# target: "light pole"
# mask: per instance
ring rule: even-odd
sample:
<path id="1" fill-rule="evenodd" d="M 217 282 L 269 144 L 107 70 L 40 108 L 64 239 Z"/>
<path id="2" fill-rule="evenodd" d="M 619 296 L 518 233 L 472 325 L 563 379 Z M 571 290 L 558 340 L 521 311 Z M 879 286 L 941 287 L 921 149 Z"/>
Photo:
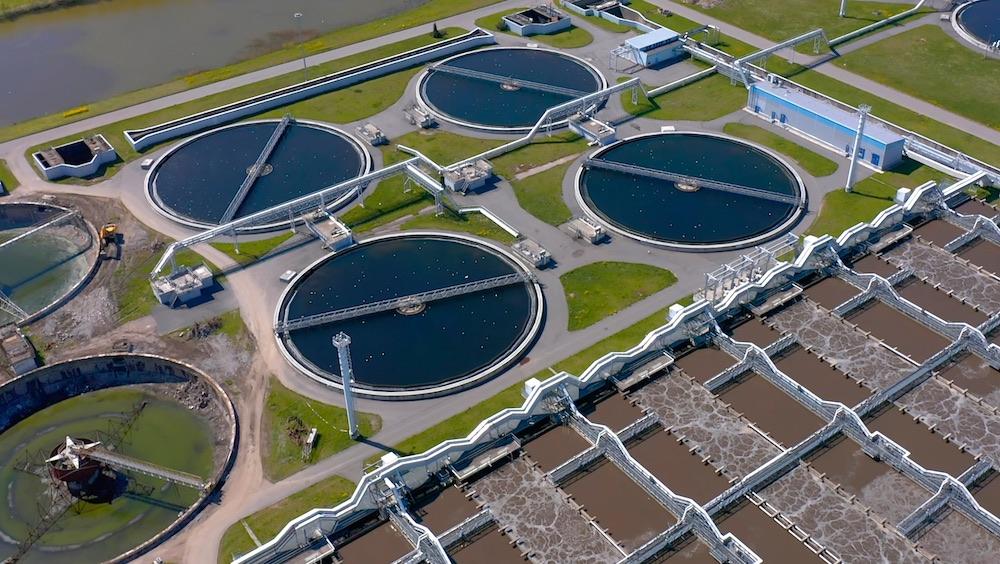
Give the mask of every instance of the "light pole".
<path id="1" fill-rule="evenodd" d="M 302 59 L 304 81 L 308 81 L 306 58 L 304 43 L 302 33 L 302 23 L 303 14 L 299 12 L 294 12 L 293 17 L 296 24 L 298 40 Z"/>

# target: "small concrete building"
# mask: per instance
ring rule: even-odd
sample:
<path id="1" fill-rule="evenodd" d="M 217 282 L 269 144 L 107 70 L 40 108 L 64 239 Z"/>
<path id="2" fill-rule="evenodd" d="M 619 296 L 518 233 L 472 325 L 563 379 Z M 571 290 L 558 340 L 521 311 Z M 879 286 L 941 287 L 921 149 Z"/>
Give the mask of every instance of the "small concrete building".
<path id="1" fill-rule="evenodd" d="M 653 67 L 681 57 L 686 54 L 681 36 L 676 32 L 667 28 L 660 28 L 644 34 L 627 39 L 625 43 L 625 51 L 634 62 L 645 67 Z"/>
<path id="2" fill-rule="evenodd" d="M 843 155 L 850 155 L 858 125 L 858 114 L 819 95 L 795 88 L 759 81 L 750 87 L 746 109 L 765 120 L 793 131 Z M 889 170 L 903 160 L 904 137 L 870 118 L 866 123 L 864 134 L 859 151 L 859 160 L 878 170 Z"/>
<path id="3" fill-rule="evenodd" d="M 513 244 L 512 248 L 537 268 L 543 268 L 551 262 L 552 257 L 549 252 L 536 242 L 530 239 L 524 239 Z"/>
<path id="4" fill-rule="evenodd" d="M 169 275 L 158 278 L 151 282 L 153 291 L 160 302 L 171 307 L 190 301 L 200 296 L 203 290 L 211 287 L 214 283 L 214 276 L 208 267 L 203 264 L 193 268 L 185 266 L 179 267 L 177 271 Z"/>
<path id="5" fill-rule="evenodd" d="M 0 329 L 0 347 L 14 375 L 19 376 L 37 368 L 36 352 L 30 342 L 14 325 L 10 324 Z"/>
<path id="6" fill-rule="evenodd" d="M 116 161 L 118 157 L 115 149 L 110 144 L 103 135 L 99 134 L 36 152 L 32 155 L 33 160 L 48 180 L 53 180 L 65 177 L 86 177 L 96 174 L 103 165 Z"/>
<path id="7" fill-rule="evenodd" d="M 522 36 L 541 35 L 553 34 L 570 28 L 572 24 L 569 17 L 549 6 L 540 5 L 515 13 L 506 15 L 502 18 L 510 31 Z"/>
<path id="8" fill-rule="evenodd" d="M 493 168 L 490 162 L 480 159 L 472 163 L 467 164 L 453 170 L 449 170 L 444 173 L 444 182 L 446 187 L 455 192 L 466 193 L 470 190 L 474 190 L 484 186 L 489 179 L 493 176 Z"/>

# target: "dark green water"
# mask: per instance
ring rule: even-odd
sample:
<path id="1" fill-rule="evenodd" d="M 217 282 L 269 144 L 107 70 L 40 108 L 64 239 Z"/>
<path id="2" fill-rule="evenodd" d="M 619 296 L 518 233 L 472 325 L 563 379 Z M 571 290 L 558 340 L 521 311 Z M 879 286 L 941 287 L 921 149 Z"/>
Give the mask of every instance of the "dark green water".
<path id="1" fill-rule="evenodd" d="M 990 44 L 1000 39 L 1000 0 L 980 0 L 962 10 L 959 14 L 959 23 L 965 30 L 985 43 Z"/>
<path id="2" fill-rule="evenodd" d="M 581 193 L 593 211 L 615 227 L 658 241 L 693 245 L 727 243 L 766 233 L 784 222 L 797 209 L 794 205 L 705 188 L 692 192 L 682 192 L 671 182 L 599 169 L 586 169 L 581 178 Z M 792 173 L 775 159 L 751 146 L 722 138 L 689 134 L 668 134 L 643 137 L 618 144 L 601 155 L 604 160 L 621 162 L 792 195 L 799 191 Z"/>
<path id="3" fill-rule="evenodd" d="M 350 335 L 356 381 L 364 386 L 382 388 L 421 388 L 449 382 L 483 370 L 502 357 L 523 339 L 532 322 L 533 300 L 529 286 L 520 284 L 430 302 L 422 313 L 406 316 L 395 310 L 291 332 L 291 339 L 302 359 L 329 374 L 339 374 L 338 356 L 331 343 L 331 337 L 342 330 Z M 503 275 L 515 271 L 509 260 L 479 246 L 448 239 L 415 236 L 366 243 L 331 258 L 305 277 L 291 295 L 288 306 L 288 319 Z"/>
<path id="4" fill-rule="evenodd" d="M 224 213 L 247 175 L 247 169 L 254 163 L 277 125 L 277 121 L 246 124 L 219 130 L 189 142 L 169 155 L 158 166 L 152 181 L 155 194 L 168 210 L 183 218 L 207 224 L 216 224 Z M 362 173 L 365 162 L 359 146 L 344 136 L 304 124 L 293 124 L 288 127 L 267 162 L 272 168 L 271 172 L 258 178 L 235 216 L 239 218 L 355 177 Z"/>
<path id="5" fill-rule="evenodd" d="M 208 478 L 212 472 L 213 444 L 207 424 L 183 406 L 134 389 L 110 389 L 91 393 L 61 402 L 31 416 L 0 435 L 0 484 L 3 488 L 4 511 L 0 512 L 0 560 L 15 550 L 8 540 L 23 538 L 29 526 L 39 521 L 39 501 L 44 503 L 46 490 L 37 476 L 15 469 L 26 453 L 48 453 L 68 435 L 97 439 L 137 403 L 144 400 L 149 402 L 120 449 L 121 453 Z M 153 478 L 133 475 L 129 493 L 107 504 L 83 503 L 67 512 L 33 548 L 23 561 L 63 564 L 103 561 L 137 546 L 167 526 L 199 496 L 193 490 L 169 486 Z"/>
<path id="6" fill-rule="evenodd" d="M 425 100 L 440 113 L 455 119 L 470 123 L 496 127 L 532 127 L 549 107 L 565 102 L 576 97 L 524 88 L 512 91 L 502 89 L 501 84 L 480 79 L 434 71 L 423 81 L 422 90 Z M 595 92 L 602 85 L 591 69 L 568 57 L 552 52 L 523 49 L 489 49 L 466 54 L 449 61 L 447 65 L 587 92 Z"/>

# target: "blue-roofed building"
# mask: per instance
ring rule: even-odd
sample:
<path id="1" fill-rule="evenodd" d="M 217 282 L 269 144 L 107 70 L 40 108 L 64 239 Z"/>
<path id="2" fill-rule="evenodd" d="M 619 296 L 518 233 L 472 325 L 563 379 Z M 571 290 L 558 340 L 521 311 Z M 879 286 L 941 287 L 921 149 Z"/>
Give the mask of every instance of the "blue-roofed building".
<path id="1" fill-rule="evenodd" d="M 675 31 L 665 28 L 660 28 L 650 32 L 630 38 L 625 42 L 626 52 L 628 52 L 635 63 L 647 67 L 652 67 L 685 55 L 680 35 Z"/>
<path id="2" fill-rule="evenodd" d="M 856 134 L 859 115 L 820 96 L 797 89 L 765 82 L 753 83 L 749 91 L 747 109 L 762 118 L 793 131 L 846 156 L 850 154 Z M 890 169 L 903 160 L 904 138 L 880 123 L 868 119 L 859 151 L 859 160 L 878 170 Z"/>

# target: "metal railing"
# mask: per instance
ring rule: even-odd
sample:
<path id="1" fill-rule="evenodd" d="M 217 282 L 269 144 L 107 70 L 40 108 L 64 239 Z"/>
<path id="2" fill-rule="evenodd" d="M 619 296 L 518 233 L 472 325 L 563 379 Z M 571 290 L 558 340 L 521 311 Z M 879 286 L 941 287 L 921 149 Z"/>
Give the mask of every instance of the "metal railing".
<path id="1" fill-rule="evenodd" d="M 76 211 L 69 211 L 53 219 L 36 224 L 23 233 L 1 243 L 0 244 L 0 249 L 12 245 L 16 242 L 55 224 L 67 219 L 78 216 L 80 214 Z"/>
<path id="2" fill-rule="evenodd" d="M 570 88 L 562 87 L 491 73 L 444 64 L 439 64 L 429 68 L 433 71 L 443 72 L 449 74 L 482 80 L 499 84 L 514 86 L 549 93 L 563 95 L 575 98 L 589 94 L 584 91 Z"/>
<path id="3" fill-rule="evenodd" d="M 263 171 L 266 162 L 277 145 L 288 126 L 294 121 L 291 115 L 286 114 L 278 124 L 254 163 L 247 171 L 247 175 L 222 216 L 219 223 L 228 223 L 235 215 L 237 211 L 244 201 L 250 190 Z"/>
<path id="4" fill-rule="evenodd" d="M 10 298 L 0 289 L 0 310 L 8 314 L 19 322 L 29 317 L 29 314 L 24 310 Z"/>
<path id="5" fill-rule="evenodd" d="M 803 204 L 802 200 L 794 196 L 772 192 L 767 190 L 729 183 L 662 170 L 595 158 L 591 158 L 584 163 L 584 167 L 607 170 L 619 173 L 640 176 L 682 184 L 689 185 L 696 189 L 705 188 L 788 204 L 799 205 Z"/>
<path id="6" fill-rule="evenodd" d="M 208 489 L 211 484 L 192 474 L 170 469 L 154 464 L 118 454 L 104 449 L 94 449 L 80 452 L 85 456 L 111 465 L 115 467 L 124 469 L 166 481 L 200 490 Z"/>
<path id="7" fill-rule="evenodd" d="M 424 304 L 433 301 L 529 281 L 532 276 L 524 271 L 495 277 L 407 295 L 374 302 L 306 316 L 278 323 L 275 327 L 275 332 L 280 333 L 307 328 L 342 320 L 368 315 L 412 305 Z"/>

